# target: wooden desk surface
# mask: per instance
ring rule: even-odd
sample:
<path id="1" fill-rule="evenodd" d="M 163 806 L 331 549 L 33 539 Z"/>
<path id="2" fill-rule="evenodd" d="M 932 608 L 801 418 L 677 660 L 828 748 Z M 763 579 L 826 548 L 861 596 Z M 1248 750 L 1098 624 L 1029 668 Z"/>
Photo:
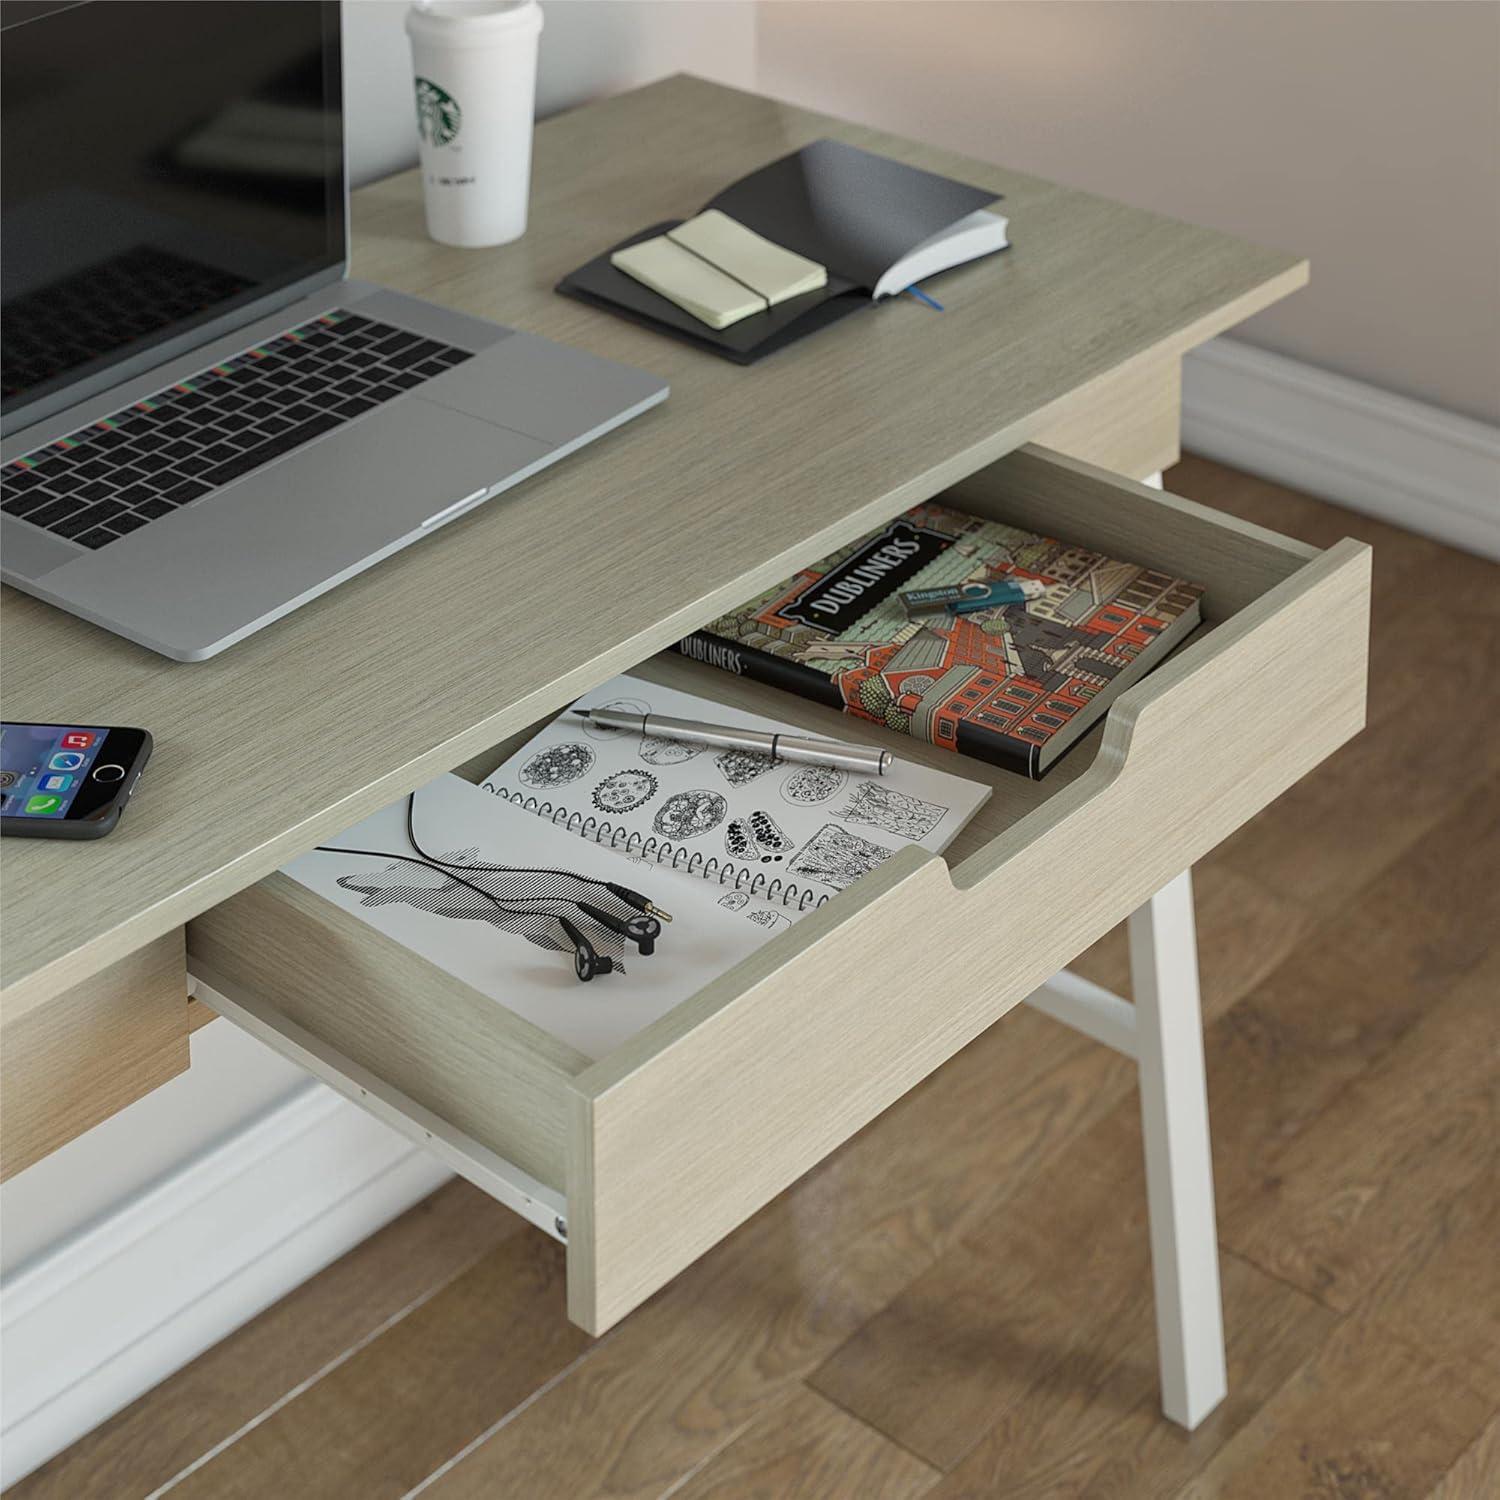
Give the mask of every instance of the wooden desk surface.
<path id="1" fill-rule="evenodd" d="M 417 174 L 409 171 L 354 195 L 354 274 L 664 374 L 673 386 L 667 404 L 205 664 L 176 664 L 8 589 L 4 591 L 0 641 L 7 717 L 147 726 L 158 747 L 138 798 L 116 833 L 98 845 L 9 840 L 2 863 L 3 1005 L 14 1017 L 272 871 L 282 862 L 685 634 L 748 594 L 1009 451 L 1060 418 L 1091 382 L 1136 363 L 1183 352 L 1303 284 L 1307 267 L 1295 257 L 966 158 L 682 75 L 550 120 L 536 134 L 532 228 L 521 243 L 494 250 L 452 251 L 425 238 Z M 559 276 L 643 224 L 692 212 L 730 179 L 825 134 L 1004 192 L 1016 247 L 944 279 L 942 315 L 905 298 L 860 314 L 756 367 L 744 370 L 553 294 Z"/>

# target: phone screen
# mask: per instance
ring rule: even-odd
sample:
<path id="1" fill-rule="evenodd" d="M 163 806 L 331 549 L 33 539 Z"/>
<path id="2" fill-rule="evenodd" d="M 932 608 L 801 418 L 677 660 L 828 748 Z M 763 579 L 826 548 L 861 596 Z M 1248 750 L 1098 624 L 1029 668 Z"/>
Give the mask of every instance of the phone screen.
<path id="1" fill-rule="evenodd" d="M 0 724 L 0 812 L 7 818 L 65 819 L 105 740 L 108 729 L 96 726 Z"/>

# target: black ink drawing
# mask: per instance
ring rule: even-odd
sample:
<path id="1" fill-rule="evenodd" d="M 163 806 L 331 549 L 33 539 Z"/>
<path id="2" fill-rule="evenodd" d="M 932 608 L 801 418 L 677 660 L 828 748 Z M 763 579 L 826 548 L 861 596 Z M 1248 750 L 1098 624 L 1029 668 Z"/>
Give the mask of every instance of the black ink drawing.
<path id="1" fill-rule="evenodd" d="M 598 708 L 645 715 L 651 711 L 650 706 L 642 700 L 630 698 L 619 698 L 604 704 L 593 705 Z M 607 740 L 632 731 L 619 729 L 590 721 L 581 721 L 584 734 L 595 740 Z"/>
<path id="2" fill-rule="evenodd" d="M 828 800 L 841 790 L 847 778 L 846 771 L 835 767 L 808 765 L 796 770 L 786 779 L 781 788 L 781 796 L 792 805 L 814 805 Z"/>
<path id="3" fill-rule="evenodd" d="M 626 768 L 613 773 L 601 781 L 592 791 L 592 800 L 595 807 L 604 813 L 619 814 L 636 809 L 655 796 L 659 788 L 658 778 L 652 773 L 641 769 Z"/>
<path id="4" fill-rule="evenodd" d="M 715 757 L 715 764 L 730 786 L 744 786 L 771 769 L 775 763 L 770 756 L 747 750 L 735 749 L 726 751 Z"/>
<path id="5" fill-rule="evenodd" d="M 550 788 L 573 782 L 583 776 L 594 765 L 595 753 L 589 746 L 575 742 L 546 747 L 523 764 L 518 773 L 520 781 L 534 788 Z"/>
<path id="6" fill-rule="evenodd" d="M 892 834 L 918 841 L 927 836 L 947 814 L 948 808 L 890 788 L 873 781 L 860 782 L 846 806 L 836 810 L 835 815 L 849 822 L 872 826 Z"/>
<path id="7" fill-rule="evenodd" d="M 702 747 L 667 738 L 655 736 L 645 736 L 640 739 L 638 752 L 641 759 L 650 765 L 663 766 L 689 761 L 701 752 Z"/>
<path id="8" fill-rule="evenodd" d="M 724 797 L 712 791 L 699 789 L 676 793 L 668 799 L 656 813 L 653 825 L 658 836 L 673 841 L 696 837 L 710 831 L 722 822 L 727 811 L 727 803 Z"/>
<path id="9" fill-rule="evenodd" d="M 725 842 L 726 852 L 731 858 L 764 863 L 780 863 L 796 846 L 770 815 L 762 810 L 755 810 L 748 817 L 734 819 L 726 829 Z"/>
<path id="10" fill-rule="evenodd" d="M 570 947 L 554 917 L 543 911 L 507 910 L 446 873 L 402 862 L 377 870 L 338 877 L 337 886 L 363 896 L 360 905 L 367 908 L 401 904 L 448 920 L 481 921 L 547 950 L 563 951 Z M 465 879 L 493 893 L 501 901 L 535 900 L 535 892 L 528 875 L 470 870 L 466 868 L 482 851 L 476 846 L 440 854 L 439 860 L 463 870 Z M 615 967 L 623 972 L 620 956 L 614 956 Z M 607 934 L 603 946 L 612 947 Z"/>
<path id="11" fill-rule="evenodd" d="M 889 857 L 894 851 L 865 839 L 832 822 L 825 825 L 797 855 L 788 867 L 792 871 L 841 891 Z"/>
<path id="12" fill-rule="evenodd" d="M 731 911 L 739 910 L 749 903 L 750 897 L 745 891 L 730 891 L 720 897 L 717 904 Z"/>
<path id="13" fill-rule="evenodd" d="M 765 909 L 760 909 L 746 914 L 748 920 L 764 928 L 771 929 L 778 929 L 784 926 L 790 926 L 790 918 L 785 914 Z"/>

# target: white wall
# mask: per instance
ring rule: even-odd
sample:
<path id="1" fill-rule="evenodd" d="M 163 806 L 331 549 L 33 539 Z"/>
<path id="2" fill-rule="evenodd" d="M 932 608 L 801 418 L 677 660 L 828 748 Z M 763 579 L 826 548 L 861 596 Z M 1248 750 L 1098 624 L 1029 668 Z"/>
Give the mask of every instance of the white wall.
<path id="1" fill-rule="evenodd" d="M 1246 341 L 1487 422 L 1500 422 L 1500 5 L 1413 3 L 1098 3 L 903 0 L 814 3 L 775 0 L 758 8 L 758 86 L 764 92 L 1304 254 L 1312 260 L 1312 286 L 1244 325 Z"/>
<path id="2" fill-rule="evenodd" d="M 680 71 L 687 71 L 744 88 L 754 87 L 755 11 L 753 0 L 543 0 L 544 28 L 540 42 L 537 111 L 540 117 Z M 343 0 L 345 66 L 352 177 L 358 184 L 416 162 L 410 55 L 403 28 L 406 0 Z"/>

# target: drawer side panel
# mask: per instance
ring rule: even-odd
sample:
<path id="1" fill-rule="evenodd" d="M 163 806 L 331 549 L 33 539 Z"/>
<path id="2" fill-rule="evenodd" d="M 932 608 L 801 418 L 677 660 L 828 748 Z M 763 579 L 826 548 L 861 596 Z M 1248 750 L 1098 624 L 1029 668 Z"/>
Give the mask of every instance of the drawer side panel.
<path id="1" fill-rule="evenodd" d="M 586 1059 L 393 940 L 278 874 L 236 896 L 188 924 L 189 958 L 267 1002 L 287 1018 L 544 1183 L 559 1188 L 563 1179 L 564 1080 L 587 1065 Z"/>

